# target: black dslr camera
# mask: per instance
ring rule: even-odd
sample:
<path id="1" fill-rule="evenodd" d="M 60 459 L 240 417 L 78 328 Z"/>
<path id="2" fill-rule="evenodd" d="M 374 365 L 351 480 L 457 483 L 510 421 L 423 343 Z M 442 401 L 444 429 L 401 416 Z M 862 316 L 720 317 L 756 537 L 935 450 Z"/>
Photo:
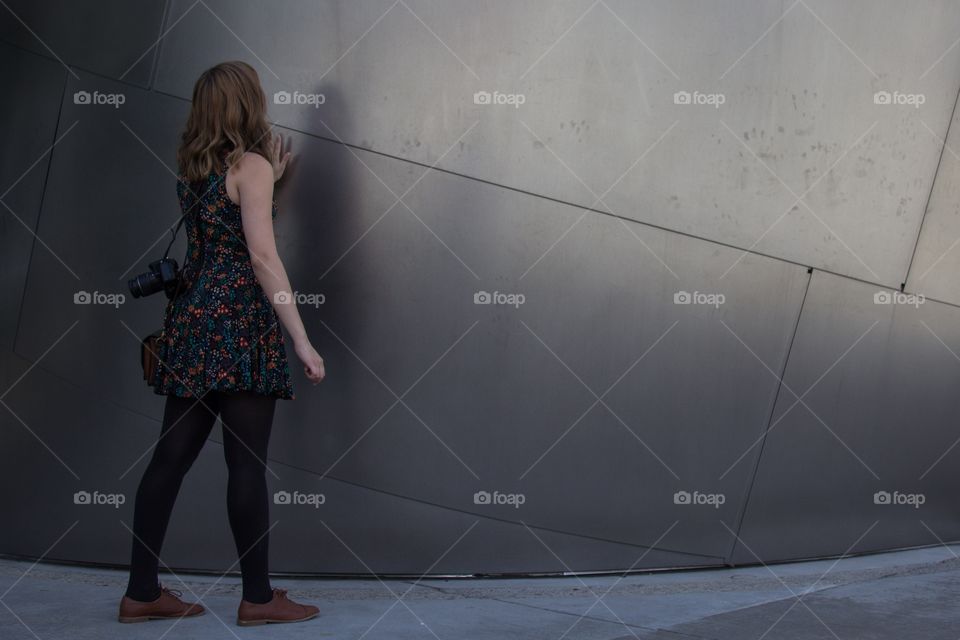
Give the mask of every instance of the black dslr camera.
<path id="1" fill-rule="evenodd" d="M 176 260 L 165 256 L 159 260 L 149 263 L 149 271 L 136 276 L 128 281 L 129 290 L 134 298 L 151 295 L 161 290 L 165 291 L 168 298 L 172 298 L 179 283 L 179 269 Z"/>
<path id="2" fill-rule="evenodd" d="M 137 298 L 154 294 L 160 290 L 164 290 L 168 299 L 173 299 L 177 292 L 181 278 L 177 261 L 168 256 L 177 234 L 184 222 L 187 214 L 183 212 L 172 232 L 172 236 L 161 259 L 149 263 L 149 271 L 141 274 L 129 280 L 127 284 L 133 298 Z"/>

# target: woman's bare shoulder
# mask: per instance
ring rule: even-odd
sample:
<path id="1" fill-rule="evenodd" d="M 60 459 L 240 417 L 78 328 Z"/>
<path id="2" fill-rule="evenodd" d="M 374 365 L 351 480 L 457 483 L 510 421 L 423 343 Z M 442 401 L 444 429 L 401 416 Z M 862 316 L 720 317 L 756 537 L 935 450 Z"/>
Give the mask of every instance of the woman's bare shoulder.
<path id="1" fill-rule="evenodd" d="M 236 183 L 238 187 L 242 187 L 257 189 L 268 189 L 272 187 L 273 181 L 273 168 L 271 164 L 263 155 L 247 150 L 230 169 L 229 173 L 233 174 L 231 181 Z"/>
<path id="2" fill-rule="evenodd" d="M 257 174 L 269 169 L 272 174 L 272 166 L 269 160 L 260 153 L 253 151 L 245 151 L 232 168 L 238 173 L 249 174 Z"/>

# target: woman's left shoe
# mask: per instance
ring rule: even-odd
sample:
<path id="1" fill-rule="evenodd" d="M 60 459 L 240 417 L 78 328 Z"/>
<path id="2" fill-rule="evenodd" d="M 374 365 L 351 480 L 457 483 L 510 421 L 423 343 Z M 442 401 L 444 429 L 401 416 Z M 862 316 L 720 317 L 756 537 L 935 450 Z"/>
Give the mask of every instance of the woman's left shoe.
<path id="1" fill-rule="evenodd" d="M 153 601 L 145 602 L 132 599 L 125 595 L 121 598 L 118 621 L 124 623 L 144 622 L 153 619 L 167 619 L 196 616 L 204 613 L 205 609 L 201 604 L 184 602 L 178 598 L 183 594 L 179 591 L 161 587 L 161 592 L 159 597 Z"/>
<path id="2" fill-rule="evenodd" d="M 237 622 L 238 626 L 248 626 L 261 625 L 269 623 L 287 623 L 300 622 L 314 618 L 319 614 L 319 610 L 316 606 L 297 603 L 287 597 L 287 590 L 282 588 L 272 588 L 273 598 L 265 603 L 253 603 L 242 599 L 238 609 Z"/>

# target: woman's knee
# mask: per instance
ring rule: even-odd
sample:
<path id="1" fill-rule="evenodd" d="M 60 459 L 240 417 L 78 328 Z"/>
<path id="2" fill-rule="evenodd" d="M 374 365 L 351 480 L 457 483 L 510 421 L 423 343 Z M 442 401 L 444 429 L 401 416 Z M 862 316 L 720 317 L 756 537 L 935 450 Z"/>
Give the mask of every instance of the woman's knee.
<path id="1" fill-rule="evenodd" d="M 232 449 L 225 447 L 225 459 L 230 477 L 264 477 L 266 469 L 266 461 L 254 452 L 248 450 L 241 445 Z"/>
<path id="2" fill-rule="evenodd" d="M 198 456 L 199 452 L 179 450 L 172 448 L 158 447 L 154 452 L 149 467 L 154 475 L 161 475 L 168 478 L 182 477 L 189 471 Z"/>

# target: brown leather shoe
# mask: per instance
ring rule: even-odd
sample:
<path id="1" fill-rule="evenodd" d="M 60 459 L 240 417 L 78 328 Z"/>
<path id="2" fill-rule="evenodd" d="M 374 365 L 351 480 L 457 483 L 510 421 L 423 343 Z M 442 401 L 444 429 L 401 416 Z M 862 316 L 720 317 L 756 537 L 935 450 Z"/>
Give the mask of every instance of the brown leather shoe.
<path id="1" fill-rule="evenodd" d="M 124 623 L 144 622 L 153 619 L 165 619 L 196 616 L 203 614 L 205 610 L 202 605 L 195 603 L 186 603 L 179 599 L 183 592 L 165 587 L 161 587 L 161 594 L 153 601 L 145 602 L 132 599 L 125 595 L 121 598 L 118 621 Z"/>
<path id="2" fill-rule="evenodd" d="M 272 599 L 266 603 L 252 603 L 242 599 L 238 609 L 237 624 L 241 626 L 247 626 L 260 625 L 268 623 L 287 623 L 304 621 L 316 617 L 319 613 L 319 609 L 315 606 L 296 603 L 288 598 L 286 589 L 274 588 Z"/>

